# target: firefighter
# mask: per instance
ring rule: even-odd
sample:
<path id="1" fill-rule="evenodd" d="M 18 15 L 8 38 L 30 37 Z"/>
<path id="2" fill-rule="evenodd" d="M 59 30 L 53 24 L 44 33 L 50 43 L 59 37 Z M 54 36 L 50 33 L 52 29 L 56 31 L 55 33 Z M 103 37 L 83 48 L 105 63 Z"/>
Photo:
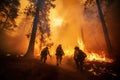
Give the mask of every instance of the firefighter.
<path id="1" fill-rule="evenodd" d="M 64 52 L 61 45 L 60 43 L 56 49 L 56 55 L 55 53 L 56 57 L 56 63 L 58 67 L 60 63 L 61 65 L 62 59 L 63 54 L 64 56 Z"/>
<path id="2" fill-rule="evenodd" d="M 48 47 L 45 47 L 41 52 L 41 60 L 40 61 L 44 63 L 46 63 L 47 57 L 48 54 L 51 58 L 51 55 L 50 55 Z"/>
<path id="3" fill-rule="evenodd" d="M 79 49 L 80 48 L 76 46 L 74 49 L 75 49 L 74 52 L 74 58 L 77 68 L 81 70 L 82 72 L 83 68 L 84 61 L 87 56 L 83 51 Z"/>

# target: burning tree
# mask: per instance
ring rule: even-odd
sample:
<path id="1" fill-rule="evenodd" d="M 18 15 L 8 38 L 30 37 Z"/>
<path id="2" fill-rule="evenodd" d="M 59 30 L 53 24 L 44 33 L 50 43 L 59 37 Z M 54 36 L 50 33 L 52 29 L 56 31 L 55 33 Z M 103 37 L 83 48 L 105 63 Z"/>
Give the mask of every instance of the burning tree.
<path id="1" fill-rule="evenodd" d="M 25 56 L 33 57 L 34 48 L 36 35 L 37 30 L 39 27 L 40 35 L 40 39 L 41 43 L 46 43 L 46 42 L 45 38 L 50 36 L 50 32 L 49 21 L 48 15 L 49 15 L 50 8 L 53 7 L 54 9 L 55 6 L 52 2 L 55 0 L 30 0 L 31 4 L 30 5 L 27 9 L 27 15 L 30 16 L 28 15 L 33 15 L 34 18 L 33 23 L 32 31 L 30 40 L 27 52 L 26 52 Z"/>

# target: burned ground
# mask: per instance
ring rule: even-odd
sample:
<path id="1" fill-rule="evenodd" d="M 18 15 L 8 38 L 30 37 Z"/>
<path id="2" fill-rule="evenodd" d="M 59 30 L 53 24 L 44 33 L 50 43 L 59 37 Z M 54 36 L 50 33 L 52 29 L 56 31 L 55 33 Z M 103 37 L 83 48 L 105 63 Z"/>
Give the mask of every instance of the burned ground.
<path id="1" fill-rule="evenodd" d="M 119 69 L 120 65 L 117 64 L 120 64 L 116 62 L 112 63 L 105 63 L 91 62 L 87 62 L 84 66 L 85 70 L 82 72 L 78 71 L 80 70 L 71 71 L 71 70 L 56 66 L 57 65 L 45 64 L 41 64 L 38 59 L 25 59 L 20 57 L 12 56 L 2 56 L 4 55 L 0 56 L 0 79 L 3 80 L 120 80 L 120 73 Z"/>

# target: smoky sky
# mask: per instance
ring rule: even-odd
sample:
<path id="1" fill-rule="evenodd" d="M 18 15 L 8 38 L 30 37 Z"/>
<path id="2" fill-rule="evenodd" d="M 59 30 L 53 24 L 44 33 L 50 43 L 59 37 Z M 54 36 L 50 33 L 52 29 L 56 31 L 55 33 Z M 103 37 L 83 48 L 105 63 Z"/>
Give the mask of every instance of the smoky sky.
<path id="1" fill-rule="evenodd" d="M 66 45 L 68 45 L 70 44 L 69 42 L 71 39 L 71 42 L 75 42 L 74 40 L 76 39 L 75 35 L 77 34 L 77 36 L 81 36 L 80 30 L 80 26 L 84 27 L 84 36 L 86 44 L 90 44 L 86 46 L 88 46 L 89 49 L 92 45 L 93 48 L 97 46 L 98 43 L 101 46 L 99 47 L 103 47 L 105 46 L 104 37 L 100 37 L 98 36 L 103 36 L 102 28 L 98 28 L 102 26 L 101 25 L 100 21 L 97 15 L 98 14 L 93 14 L 95 15 L 92 14 L 98 10 L 88 13 L 86 11 L 86 15 L 85 16 L 84 11 L 81 7 L 80 9 L 81 6 L 79 6 L 79 0 L 61 0 L 55 5 L 58 6 L 57 10 L 59 14 L 59 16 L 63 16 L 64 19 L 62 27 L 58 27 L 59 31 L 55 34 L 53 35 L 58 35 L 55 37 L 57 37 L 55 41 L 59 41 L 60 42 L 65 41 Z M 120 52 L 120 33 L 120 0 L 113 0 L 113 2 L 106 8 L 107 10 L 105 11 L 107 11 L 104 15 L 107 26 L 107 27 L 109 34 L 112 45 L 114 51 L 119 52 Z M 0 32 L 0 50 L 5 50 L 5 51 L 9 50 L 18 51 L 16 52 L 20 51 L 25 52 L 21 50 L 23 48 L 27 49 L 28 43 L 29 42 L 27 42 L 27 46 L 26 44 L 27 39 L 23 33 L 24 31 L 24 29 L 18 28 L 22 30 L 19 31 L 15 33 L 18 35 L 14 36 L 10 36 L 11 33 L 9 33 L 9 35 L 4 34 L 6 33 Z M 26 26 L 28 26 L 28 23 L 26 23 Z M 74 32 L 73 30 L 73 26 L 75 30 Z M 72 45 L 72 48 L 75 45 L 71 44 Z M 100 26 L 96 27 L 97 26 L 95 25 L 100 25 Z M 81 15 L 83 16 L 78 16 Z M 71 31 L 66 31 L 69 30 Z M 69 37 L 67 36 L 70 35 Z M 97 41 L 94 40 L 96 39 Z M 23 22 L 25 22 L 24 20 Z M 92 26 L 96 26 L 94 27 Z M 76 26 L 76 30 L 75 28 Z M 79 33 L 80 35 L 78 35 Z M 93 35 L 95 36 L 92 36 Z"/>
<path id="2" fill-rule="evenodd" d="M 83 27 L 84 37 L 85 46 L 89 49 L 92 50 L 98 49 L 97 50 L 101 49 L 103 50 L 107 50 L 106 44 L 105 40 L 101 23 L 98 12 L 96 5 L 95 3 L 94 7 L 90 8 L 89 9 L 85 11 L 83 8 L 85 6 L 80 5 L 80 0 L 59 0 L 61 1 L 56 1 L 56 8 L 59 16 L 62 16 L 64 20 L 62 25 L 60 26 L 62 27 L 58 27 L 56 33 L 54 34 L 58 37 L 54 40 L 57 41 L 71 46 L 75 45 L 76 37 L 79 36 L 81 37 L 81 31 L 80 33 L 81 27 Z M 119 28 L 120 24 L 119 23 L 120 19 L 119 16 L 120 12 L 119 7 L 119 0 L 111 0 L 111 2 L 108 6 L 106 3 L 101 3 L 102 9 L 106 23 L 108 31 L 108 32 L 112 46 L 114 51 L 118 51 L 119 53 L 120 41 L 119 32 Z"/>

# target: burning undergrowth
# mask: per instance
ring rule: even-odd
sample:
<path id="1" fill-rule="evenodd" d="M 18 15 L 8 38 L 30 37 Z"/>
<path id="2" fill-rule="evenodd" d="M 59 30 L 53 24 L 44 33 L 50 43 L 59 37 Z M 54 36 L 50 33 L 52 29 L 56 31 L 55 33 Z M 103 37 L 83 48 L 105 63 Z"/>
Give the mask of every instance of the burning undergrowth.
<path id="1" fill-rule="evenodd" d="M 47 61 L 47 65 L 48 64 L 56 65 L 56 60 L 55 53 L 56 47 L 60 44 L 62 44 L 63 49 L 65 53 L 65 55 L 63 58 L 62 65 L 61 63 L 60 67 L 73 71 L 78 71 L 76 68 L 76 66 L 73 57 L 74 52 L 74 48 L 75 46 L 79 46 L 87 55 L 84 66 L 84 70 L 87 74 L 88 73 L 92 74 L 89 79 L 92 80 L 107 80 L 105 79 L 112 80 L 117 80 L 119 77 L 119 67 L 118 63 L 114 62 L 112 58 L 109 57 L 109 54 L 111 54 L 107 52 L 106 45 L 103 35 L 103 33 L 98 15 L 95 5 L 90 9 L 84 9 L 84 5 L 80 4 L 83 3 L 87 0 L 82 0 L 84 1 L 82 2 L 79 0 L 58 0 L 55 2 L 56 6 L 54 9 L 51 9 L 47 6 L 49 6 L 47 2 L 44 2 L 48 0 L 41 0 L 42 1 L 41 9 L 39 12 L 39 19 L 37 26 L 37 32 L 36 34 L 34 56 L 38 58 L 39 61 L 40 57 L 40 51 L 46 46 L 48 46 L 50 51 L 50 53 L 52 56 L 52 58 L 48 57 Z M 24 38 L 23 37 L 24 43 L 18 43 L 20 44 L 17 51 L 19 51 L 26 50 L 27 45 L 28 47 L 28 42 L 30 38 L 31 34 L 31 30 L 27 36 L 28 37 L 28 41 Z M 32 19 L 33 21 L 33 17 L 32 18 L 27 16 L 27 17 L 24 21 L 26 20 L 25 24 L 26 28 L 21 30 L 22 36 L 27 34 L 24 32 L 23 34 L 22 32 L 29 28 L 31 28 L 31 24 L 32 26 L 34 24 L 30 21 L 28 19 Z M 32 10 L 33 16 L 36 16 L 34 11 L 36 8 L 32 6 L 35 9 L 29 9 L 27 10 Z M 17 38 L 16 41 L 18 41 L 15 45 L 22 40 L 16 37 Z M 23 21 L 21 21 L 20 26 L 23 26 Z M 7 54 L 7 58 L 8 57 L 13 55 Z M 14 47 L 14 51 L 16 48 L 17 47 Z M 32 2 L 32 4 L 30 6 L 34 4 Z M 53 7 L 55 6 L 51 4 Z M 19 58 L 18 54 L 17 57 L 18 58 Z M 19 48 L 21 47 L 22 45 L 22 48 Z M 23 48 L 24 48 L 26 49 L 22 49 Z M 23 53 L 22 56 L 24 55 Z M 94 1 L 96 0 L 92 0 Z M 43 7 L 43 11 L 42 9 Z"/>
<path id="2" fill-rule="evenodd" d="M 119 75 L 120 70 L 119 72 L 119 66 L 117 62 L 111 62 L 113 63 L 109 62 L 111 63 L 107 62 L 102 61 L 104 62 L 100 61 L 102 62 L 98 61 L 91 60 L 93 61 L 87 61 L 87 59 L 84 63 L 83 68 L 83 72 L 80 73 L 85 74 L 89 74 L 89 75 L 88 79 L 93 80 L 117 80 L 120 78 Z M 71 56 L 67 57 L 64 57 L 63 60 L 63 64 L 61 66 L 62 68 L 72 71 L 79 71 L 79 68 L 78 70 L 75 64 L 74 60 L 72 56 L 70 57 Z"/>
<path id="3" fill-rule="evenodd" d="M 70 0 L 68 4 L 68 1 L 66 0 L 67 1 L 60 0 L 62 1 L 55 1 L 55 5 L 57 5 L 54 9 L 50 9 L 50 6 L 54 7 L 54 5 L 53 4 L 49 4 L 49 2 L 43 1 L 41 6 L 40 8 L 39 17 L 39 21 L 37 26 L 37 30 L 35 44 L 35 49 L 34 54 L 35 56 L 39 56 L 40 55 L 40 51 L 46 46 L 48 46 L 50 50 L 50 53 L 54 56 L 56 48 L 58 44 L 62 44 L 64 51 L 66 56 L 73 56 L 75 46 L 79 46 L 87 55 L 87 60 L 90 61 L 110 62 L 113 60 L 108 58 L 109 53 L 106 50 L 106 44 L 104 39 L 102 30 L 100 22 L 98 17 L 98 13 L 96 13 L 97 9 L 95 5 L 91 8 L 86 10 L 84 7 L 83 3 L 87 2 L 85 1 L 82 2 L 78 0 Z M 28 17 L 31 12 L 34 17 L 35 15 L 35 7 L 36 1 L 31 3 L 30 7 L 26 7 L 29 9 L 27 9 L 29 13 L 28 15 L 27 13 Z M 29 35 L 29 40 L 30 38 L 31 32 Z M 93 4 L 95 4 L 94 1 Z M 75 14 L 74 15 L 74 16 L 71 15 Z M 96 24 L 95 22 L 96 20 Z"/>
<path id="4" fill-rule="evenodd" d="M 87 55 L 87 61 L 110 62 L 114 61 L 108 57 L 109 53 L 106 50 L 106 44 L 103 35 L 103 31 L 102 31 L 100 22 L 98 17 L 98 13 L 96 13 L 97 9 L 96 9 L 95 5 L 90 9 L 85 10 L 84 7 L 83 2 L 84 4 L 86 0 L 81 1 L 77 0 L 69 0 L 62 1 L 64 0 L 59 1 L 55 1 L 55 5 L 51 4 L 49 4 L 49 1 L 48 2 L 44 1 L 42 1 L 42 5 L 40 6 L 39 17 L 39 21 L 37 27 L 37 31 L 36 35 L 35 46 L 34 55 L 36 56 L 40 56 L 40 51 L 46 46 L 48 46 L 50 51 L 50 54 L 54 56 L 55 54 L 56 46 L 57 48 L 58 44 L 62 44 L 64 52 L 65 52 L 65 56 L 73 56 L 75 46 L 79 46 Z M 37 0 L 32 0 L 34 1 L 27 5 L 26 10 L 28 10 L 27 16 L 24 16 L 23 20 L 21 21 L 20 26 L 25 26 L 18 29 L 20 29 L 19 33 L 21 34 L 17 37 L 21 36 L 26 35 L 26 32 L 28 38 L 28 40 L 22 37 L 25 45 L 22 44 L 23 47 L 24 45 L 24 49 L 22 51 L 20 47 L 20 50 L 22 53 L 23 56 L 25 52 L 28 45 L 28 42 L 30 39 L 32 28 L 33 23 L 32 22 L 35 15 L 36 9 L 35 5 L 37 4 L 36 1 Z M 51 6 L 56 8 L 53 9 L 51 9 Z M 29 17 L 30 14 L 32 14 L 32 17 Z M 29 29 L 31 30 L 28 33 L 27 32 Z"/>

